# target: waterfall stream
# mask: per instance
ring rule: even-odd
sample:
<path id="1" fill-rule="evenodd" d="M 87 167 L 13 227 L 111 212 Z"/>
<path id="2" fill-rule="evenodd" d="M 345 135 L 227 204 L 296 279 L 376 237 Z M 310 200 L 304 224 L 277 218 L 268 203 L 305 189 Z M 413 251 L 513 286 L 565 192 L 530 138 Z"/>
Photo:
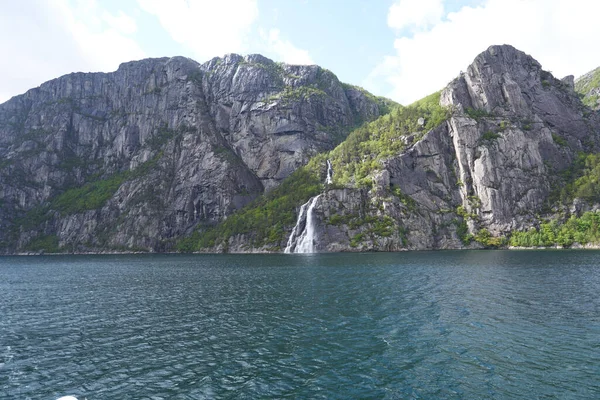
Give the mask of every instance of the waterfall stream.
<path id="1" fill-rule="evenodd" d="M 288 240 L 284 253 L 314 253 L 315 249 L 314 245 L 316 240 L 315 231 L 314 208 L 321 194 L 317 195 L 318 196 L 313 197 L 301 206 L 297 221 Z M 327 172 L 325 184 L 332 185 L 333 170 L 332 165 L 330 160 L 327 160 Z"/>
<path id="2" fill-rule="evenodd" d="M 314 208 L 317 201 L 321 195 L 313 197 L 306 203 L 301 206 L 300 212 L 296 223 L 288 240 L 284 253 L 315 253 L 314 244 L 316 239 L 315 235 Z"/>
<path id="3" fill-rule="evenodd" d="M 330 160 L 327 160 L 327 172 L 326 183 L 327 185 L 331 185 L 333 182 L 332 178 L 333 176 L 333 170 L 332 165 Z"/>

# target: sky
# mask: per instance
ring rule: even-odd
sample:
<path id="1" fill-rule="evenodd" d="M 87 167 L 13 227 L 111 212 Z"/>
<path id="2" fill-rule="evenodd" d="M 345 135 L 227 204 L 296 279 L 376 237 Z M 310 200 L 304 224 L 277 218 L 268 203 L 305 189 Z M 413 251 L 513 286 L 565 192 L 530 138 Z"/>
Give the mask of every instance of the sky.
<path id="1" fill-rule="evenodd" d="M 442 88 L 468 66 L 479 53 L 494 44 L 510 44 L 531 55 L 558 78 L 568 75 L 580 76 L 600 65 L 600 54 L 598 50 L 600 1 L 594 0 L 18 0 L 0 0 L 0 103 L 54 78 L 73 72 L 115 71 L 120 63 L 144 58 L 182 55 L 201 62 L 229 53 L 247 54 L 260 53 L 276 61 L 297 64 L 317 64 L 334 72 L 341 81 L 363 87 L 377 95 L 388 97 L 402 104 L 409 104 Z"/>

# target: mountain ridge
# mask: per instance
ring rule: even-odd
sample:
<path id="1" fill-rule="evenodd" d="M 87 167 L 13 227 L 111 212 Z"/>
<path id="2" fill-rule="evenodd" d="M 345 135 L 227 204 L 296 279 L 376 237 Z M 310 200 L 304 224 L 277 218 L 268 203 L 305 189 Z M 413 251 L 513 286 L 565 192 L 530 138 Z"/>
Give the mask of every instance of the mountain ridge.
<path id="1" fill-rule="evenodd" d="M 512 232 L 539 226 L 536 214 L 541 213 L 554 187 L 560 183 L 554 176 L 569 168 L 581 151 L 598 152 L 598 135 L 588 124 L 599 127 L 597 114 L 589 113 L 579 100 L 572 86 L 543 70 L 536 60 L 510 46 L 493 46 L 478 56 L 466 72 L 449 84 L 440 95 L 441 104 L 453 110 L 448 121 L 423 135 L 397 135 L 397 141 L 407 140 L 405 150 L 387 159 L 371 173 L 372 185 L 344 189 L 323 187 L 314 210 L 318 251 L 352 251 L 482 247 L 506 245 Z M 197 248 L 186 242 L 184 248 L 205 251 L 248 251 L 250 241 L 247 235 L 237 238 L 226 234 L 198 235 Z M 276 250 L 286 245 L 281 242 L 255 242 L 253 249 Z M 376 122 L 371 123 L 370 136 L 377 135 Z M 335 156 L 330 153 L 321 157 L 322 166 L 325 158 Z M 323 179 L 321 166 L 320 175 L 313 183 Z M 307 221 L 296 221 L 302 227 Z M 373 158 L 363 152 L 361 157 Z M 260 225 L 253 230 L 260 232 Z"/>
<path id="2" fill-rule="evenodd" d="M 1 199 L 0 226 L 6 230 L 0 237 L 6 248 L 24 249 L 37 237 L 46 237 L 80 251 L 108 248 L 144 248 L 156 251 L 168 249 L 167 241 L 199 223 L 214 223 L 278 183 L 312 155 L 339 142 L 358 120 L 374 118 L 386 107 L 387 100 L 380 100 L 357 89 L 345 87 L 329 72 L 316 67 L 278 65 L 263 57 L 230 55 L 201 65 L 183 57 L 152 59 L 122 64 L 114 73 L 74 73 L 45 83 L 0 105 L 0 155 L 4 160 L 0 166 Z M 122 223 L 115 232 L 114 222 Z M 66 205 L 75 196 L 79 200 Z"/>
<path id="3" fill-rule="evenodd" d="M 298 217 L 300 206 L 318 195 L 311 219 L 317 251 L 379 251 L 506 246 L 514 233 L 543 226 L 538 215 L 564 219 L 595 208 L 593 195 L 570 214 L 579 187 L 572 186 L 563 203 L 555 201 L 558 186 L 575 184 L 594 168 L 577 167 L 580 153 L 598 153 L 600 120 L 597 113 L 582 103 L 570 80 L 557 80 L 530 56 L 507 45 L 490 47 L 442 91 L 408 107 L 381 100 L 353 86 L 340 83 L 332 73 L 317 66 L 288 66 L 257 55 L 230 55 L 200 64 L 186 58 L 164 58 L 122 64 L 118 88 L 108 88 L 105 75 L 97 75 L 90 81 L 79 75 L 53 86 L 43 102 L 32 101 L 24 121 L 13 105 L 0 104 L 0 144 L 9 145 L 1 155 L 24 168 L 0 164 L 2 246 L 4 252 L 31 251 L 173 251 L 243 252 L 283 251 L 294 226 L 304 227 L 308 222 Z M 69 93 L 99 93 L 98 98 L 69 100 Z M 333 184 L 324 184 L 328 159 L 333 167 Z M 47 180 L 26 181 L 34 166 Z M 47 165 L 35 164 L 43 144 L 47 150 L 40 152 Z M 38 132 L 44 129 L 58 126 L 57 132 Z M 102 179 L 89 181 L 94 174 Z"/>

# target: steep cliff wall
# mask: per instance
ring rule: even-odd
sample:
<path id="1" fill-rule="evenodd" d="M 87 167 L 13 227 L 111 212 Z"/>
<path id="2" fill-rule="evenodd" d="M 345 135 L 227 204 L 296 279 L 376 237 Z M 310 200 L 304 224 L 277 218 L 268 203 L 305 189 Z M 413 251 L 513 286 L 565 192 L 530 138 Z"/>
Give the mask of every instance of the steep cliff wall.
<path id="1" fill-rule="evenodd" d="M 473 248 L 504 244 L 511 233 L 539 226 L 541 217 L 568 218 L 570 212 L 591 209 L 577 195 L 596 201 L 596 168 L 600 176 L 600 157 L 589 159 L 583 190 L 574 190 L 574 182 L 582 172 L 582 155 L 600 152 L 600 114 L 580 99 L 582 82 L 593 86 L 593 74 L 574 82 L 571 76 L 559 81 L 528 55 L 509 46 L 491 46 L 442 91 L 408 107 L 398 107 L 352 86 L 341 84 L 332 73 L 319 67 L 278 64 L 259 55 L 218 57 L 202 65 L 181 57 L 146 60 L 124 64 L 111 74 L 73 74 L 54 80 L 0 105 L 0 251 L 108 251 L 112 250 L 246 252 L 310 249 L 317 251 L 392 251 L 412 249 Z"/>
<path id="2" fill-rule="evenodd" d="M 425 249 L 476 247 L 502 244 L 511 232 L 537 226 L 540 214 L 553 214 L 558 206 L 552 203 L 551 195 L 566 183 L 566 177 L 579 153 L 597 153 L 600 148 L 600 116 L 582 104 L 570 80 L 557 80 L 531 57 L 509 46 L 492 46 L 476 58 L 472 65 L 441 92 L 440 105 L 448 110 L 448 118 L 437 127 L 424 134 L 397 131 L 397 137 L 388 138 L 388 144 L 405 143 L 397 153 L 379 160 L 365 150 L 382 132 L 381 124 L 372 123 L 356 145 L 353 160 L 346 157 L 341 162 L 338 149 L 328 155 L 338 167 L 358 171 L 365 165 L 369 166 L 372 185 L 344 184 L 334 172 L 333 186 L 325 185 L 313 208 L 315 251 L 335 251 Z M 229 243 L 230 252 L 240 250 L 238 240 L 234 236 Z M 391 125 L 400 126 L 402 122 L 391 119 Z M 420 115 L 404 113 L 416 120 Z M 283 243 L 274 243 L 272 247 L 283 247 Z"/>
<path id="3" fill-rule="evenodd" d="M 50 247 L 67 251 L 94 251 L 106 249 L 135 249 L 159 251 L 169 249 L 174 239 L 198 226 L 217 223 L 261 194 L 275 187 L 294 170 L 303 165 L 315 154 L 333 148 L 356 123 L 378 117 L 392 103 L 340 82 L 332 73 L 316 66 L 298 66 L 279 64 L 258 55 L 243 57 L 232 54 L 200 65 L 192 60 L 180 57 L 144 60 L 122 64 L 115 73 L 74 73 L 46 83 L 0 105 L 0 251 L 36 250 Z"/>

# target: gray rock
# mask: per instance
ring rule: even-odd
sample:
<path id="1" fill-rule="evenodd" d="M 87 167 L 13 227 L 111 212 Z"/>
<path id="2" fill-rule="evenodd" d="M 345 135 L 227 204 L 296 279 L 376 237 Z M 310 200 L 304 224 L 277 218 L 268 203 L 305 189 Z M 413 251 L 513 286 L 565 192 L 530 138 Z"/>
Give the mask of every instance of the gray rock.
<path id="1" fill-rule="evenodd" d="M 242 56 L 231 54 L 201 65 L 184 57 L 163 58 L 124 63 L 114 73 L 73 73 L 45 83 L 0 105 L 0 251 L 16 251 L 23 248 L 36 236 L 58 236 L 60 246 L 71 251 L 95 251 L 108 248 L 160 251 L 171 249 L 175 239 L 189 233 L 198 226 L 209 226 L 222 220 L 280 182 L 317 153 L 334 147 L 357 121 L 373 119 L 381 113 L 381 105 L 370 96 L 341 84 L 333 74 L 316 66 L 299 66 L 279 64 L 259 55 Z M 90 182 L 107 182 L 119 178 L 106 199 L 97 206 L 57 207 L 55 201 L 61 194 Z M 101 196 L 101 190 L 96 186 L 94 196 Z"/>
<path id="2" fill-rule="evenodd" d="M 468 246 L 458 238 L 458 228 L 464 217 L 469 233 L 476 234 L 485 228 L 494 236 L 503 236 L 517 229 L 527 229 L 537 221 L 536 214 L 542 213 L 547 198 L 561 171 L 570 166 L 579 152 L 597 152 L 599 148 L 598 130 L 600 121 L 596 115 L 585 115 L 585 109 L 572 88 L 541 69 L 540 63 L 510 46 L 493 46 L 477 57 L 467 71 L 448 85 L 442 92 L 441 104 L 453 110 L 453 116 L 445 123 L 431 131 L 402 153 L 387 160 L 383 171 L 374 175 L 374 189 L 368 192 L 349 189 L 328 192 L 319 199 L 321 251 L 349 251 L 460 248 Z M 375 234 L 375 221 L 383 221 L 387 216 L 393 221 L 392 230 L 381 235 Z M 331 225 L 331 215 L 342 215 L 344 223 Z M 574 212 L 581 212 L 585 207 L 576 202 Z M 349 216 L 356 216 L 353 223 L 345 223 Z M 480 113 L 468 113 L 469 109 L 477 109 Z M 476 120 L 468 115 L 480 115 Z"/>

